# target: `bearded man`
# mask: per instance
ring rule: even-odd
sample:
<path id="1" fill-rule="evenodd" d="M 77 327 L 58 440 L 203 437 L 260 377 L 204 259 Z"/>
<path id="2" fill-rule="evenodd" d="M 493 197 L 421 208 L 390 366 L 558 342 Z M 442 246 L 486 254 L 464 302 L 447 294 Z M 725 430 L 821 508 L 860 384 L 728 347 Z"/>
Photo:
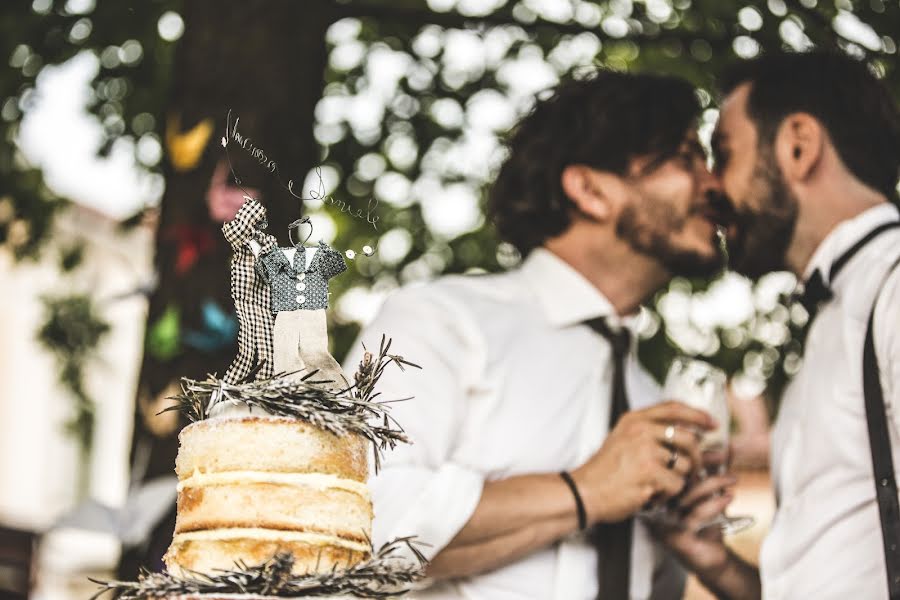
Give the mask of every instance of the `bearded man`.
<path id="1" fill-rule="evenodd" d="M 747 63 L 726 78 L 721 114 L 713 140 L 716 171 L 733 208 L 729 237 L 733 267 L 752 278 L 776 270 L 790 270 L 805 284 L 802 299 L 810 314 L 803 364 L 784 394 L 771 438 L 772 474 L 778 508 L 760 557 L 760 572 L 739 560 L 710 532 L 693 536 L 691 524 L 720 511 L 729 499 L 709 496 L 716 484 L 698 486 L 685 496 L 685 507 L 694 507 L 685 530 L 669 537 L 670 543 L 720 597 L 783 599 L 900 598 L 900 517 L 895 466 L 900 464 L 900 281 L 900 216 L 896 207 L 900 146 L 900 114 L 885 87 L 862 62 L 840 55 L 817 52 L 806 54 L 774 54 Z"/>
<path id="2" fill-rule="evenodd" d="M 677 275 L 708 275 L 722 266 L 712 204 L 720 185 L 708 170 L 695 130 L 700 108 L 693 87 L 679 79 L 655 75 L 600 72 L 590 77 L 564 81 L 536 104 L 511 133 L 507 157 L 490 192 L 489 213 L 500 234 L 525 257 L 520 266 L 500 275 L 449 276 L 395 292 L 360 336 L 369 347 L 376 347 L 383 332 L 394 339 L 392 347 L 423 367 L 420 371 L 386 372 L 379 385 L 385 397 L 416 397 L 393 406 L 393 414 L 414 443 L 390 453 L 371 482 L 375 514 L 374 542 L 415 534 L 424 543 L 431 586 L 416 597 L 544 600 L 681 598 L 684 572 L 634 515 L 651 501 L 663 501 L 678 494 L 699 458 L 696 431 L 714 427 L 712 417 L 676 402 L 660 402 L 659 388 L 634 357 L 634 335 L 640 305 Z M 354 352 L 345 363 L 351 368 L 361 356 Z"/>

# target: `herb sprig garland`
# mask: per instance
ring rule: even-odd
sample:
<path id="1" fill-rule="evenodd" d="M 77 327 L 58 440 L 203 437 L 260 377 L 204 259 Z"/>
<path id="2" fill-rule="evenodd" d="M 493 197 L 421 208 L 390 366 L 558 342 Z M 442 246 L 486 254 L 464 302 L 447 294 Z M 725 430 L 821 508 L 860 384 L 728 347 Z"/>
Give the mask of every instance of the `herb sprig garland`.
<path id="1" fill-rule="evenodd" d="M 295 560 L 291 553 L 279 553 L 260 565 L 250 566 L 238 562 L 233 569 L 218 571 L 214 574 L 191 572 L 184 576 L 144 571 L 136 582 L 115 581 L 107 582 L 90 579 L 102 587 L 90 600 L 96 600 L 110 592 L 109 600 L 125 600 L 170 599 L 185 596 L 221 594 L 248 594 L 289 598 L 340 595 L 349 595 L 364 598 L 387 598 L 402 594 L 409 590 L 410 586 L 424 577 L 424 566 L 427 562 L 413 537 L 405 537 L 386 544 L 369 560 L 350 567 L 313 575 L 295 576 L 290 573 Z M 402 546 L 408 548 L 416 558 L 417 564 L 397 555 Z"/>
<path id="2" fill-rule="evenodd" d="M 172 398 L 177 403 L 163 411 L 180 411 L 192 422 L 207 419 L 215 406 L 225 403 L 241 403 L 274 415 L 299 419 L 339 436 L 355 432 L 371 441 L 375 450 L 375 469 L 380 468 L 381 452 L 409 441 L 402 428 L 390 415 L 388 404 L 410 398 L 386 401 L 375 401 L 380 394 L 374 390 L 386 367 L 393 363 L 403 370 L 407 367 L 422 368 L 398 355 L 390 353 L 391 341 L 383 335 L 377 356 L 365 349 L 363 358 L 354 377 L 354 383 L 336 391 L 324 385 L 331 382 L 313 380 L 317 372 L 312 372 L 299 379 L 289 374 L 281 373 L 270 379 L 237 384 L 229 383 L 210 375 L 203 381 L 181 378 L 182 393 Z"/>

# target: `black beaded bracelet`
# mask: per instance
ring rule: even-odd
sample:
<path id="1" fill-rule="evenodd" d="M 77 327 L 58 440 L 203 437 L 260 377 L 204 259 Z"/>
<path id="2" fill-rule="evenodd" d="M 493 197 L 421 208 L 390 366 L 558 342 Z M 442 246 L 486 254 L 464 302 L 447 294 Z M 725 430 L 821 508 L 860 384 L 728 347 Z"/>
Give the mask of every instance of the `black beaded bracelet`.
<path id="1" fill-rule="evenodd" d="M 567 471 L 561 471 L 560 475 L 569 487 L 574 497 L 576 504 L 579 531 L 584 531 L 587 526 L 587 519 L 586 512 L 583 500 L 573 479 Z"/>

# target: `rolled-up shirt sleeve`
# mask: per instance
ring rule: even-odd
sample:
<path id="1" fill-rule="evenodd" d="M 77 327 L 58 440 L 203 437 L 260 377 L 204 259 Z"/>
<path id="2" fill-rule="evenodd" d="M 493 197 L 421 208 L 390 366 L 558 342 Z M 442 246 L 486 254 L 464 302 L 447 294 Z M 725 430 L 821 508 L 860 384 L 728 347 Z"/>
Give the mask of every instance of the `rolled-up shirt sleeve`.
<path id="1" fill-rule="evenodd" d="M 422 367 L 401 370 L 394 365 L 388 366 L 376 387 L 380 400 L 412 399 L 391 404 L 391 413 L 412 442 L 384 452 L 380 470 L 376 475 L 373 468 L 369 480 L 374 506 L 373 543 L 375 547 L 399 537 L 414 536 L 428 546 L 420 548 L 429 560 L 446 546 L 469 520 L 480 499 L 484 480 L 478 469 L 454 456 L 454 449 L 467 424 L 471 383 L 480 371 L 483 344 L 466 311 L 437 292 L 433 284 L 399 291 L 388 298 L 377 317 L 364 329 L 345 362 L 345 372 L 354 373 L 362 355 L 362 342 L 370 351 L 377 352 L 383 334 L 392 340 L 391 351 Z"/>

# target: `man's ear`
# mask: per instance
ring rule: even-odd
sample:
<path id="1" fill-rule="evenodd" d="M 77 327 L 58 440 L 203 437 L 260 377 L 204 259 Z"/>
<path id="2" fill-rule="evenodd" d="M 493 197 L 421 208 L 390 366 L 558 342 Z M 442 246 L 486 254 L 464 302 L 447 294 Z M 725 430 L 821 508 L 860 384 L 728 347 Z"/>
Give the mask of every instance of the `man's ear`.
<path id="1" fill-rule="evenodd" d="M 786 117 L 779 127 L 774 143 L 776 159 L 786 180 L 799 183 L 807 180 L 810 175 L 823 157 L 826 140 L 826 135 L 822 124 L 814 117 L 807 113 L 794 113 Z"/>
<path id="2" fill-rule="evenodd" d="M 565 167 L 561 176 L 562 189 L 579 211 L 591 218 L 598 221 L 608 221 L 614 212 L 613 199 L 610 195 L 612 182 L 608 179 L 616 177 L 584 165 L 576 164 Z"/>

